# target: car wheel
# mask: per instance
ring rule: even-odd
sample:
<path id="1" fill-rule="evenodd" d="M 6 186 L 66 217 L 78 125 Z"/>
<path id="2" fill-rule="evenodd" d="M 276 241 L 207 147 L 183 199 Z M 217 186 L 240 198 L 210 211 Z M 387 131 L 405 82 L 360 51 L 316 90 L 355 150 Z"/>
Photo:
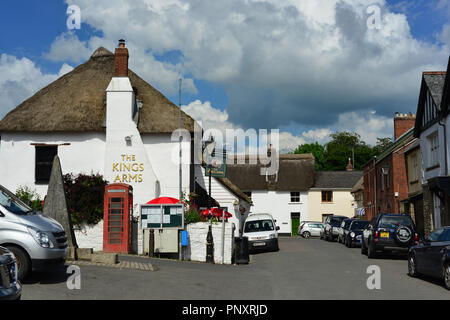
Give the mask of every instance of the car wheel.
<path id="1" fill-rule="evenodd" d="M 279 250 L 279 244 L 277 239 L 275 246 L 275 250 L 273 251 L 278 252 Z"/>
<path id="2" fill-rule="evenodd" d="M 416 277 L 418 276 L 417 269 L 416 259 L 414 255 L 415 254 L 411 254 L 408 258 L 408 275 L 411 277 Z"/>
<path id="3" fill-rule="evenodd" d="M 14 255 L 16 257 L 18 270 L 18 277 L 20 281 L 21 281 L 26 278 L 29 274 L 31 270 L 31 262 L 27 254 L 23 249 L 13 246 L 9 247 L 6 248 L 11 251 Z"/>
<path id="4" fill-rule="evenodd" d="M 447 290 L 450 290 L 450 263 L 448 262 L 444 264 L 443 272 L 444 278 L 444 285 Z"/>
<path id="5" fill-rule="evenodd" d="M 305 239 L 311 238 L 309 237 L 311 236 L 310 232 L 306 231 L 302 234 Z"/>
<path id="6" fill-rule="evenodd" d="M 376 254 L 375 253 L 374 247 L 372 243 L 369 243 L 368 245 L 367 254 L 369 259 L 371 259 L 375 258 Z"/>
<path id="7" fill-rule="evenodd" d="M 364 240 L 362 240 L 361 247 L 361 254 L 366 255 L 367 253 L 367 248 L 366 248 Z"/>
<path id="8" fill-rule="evenodd" d="M 347 240 L 347 245 L 349 248 L 353 248 L 354 247 L 353 242 L 350 238 Z"/>

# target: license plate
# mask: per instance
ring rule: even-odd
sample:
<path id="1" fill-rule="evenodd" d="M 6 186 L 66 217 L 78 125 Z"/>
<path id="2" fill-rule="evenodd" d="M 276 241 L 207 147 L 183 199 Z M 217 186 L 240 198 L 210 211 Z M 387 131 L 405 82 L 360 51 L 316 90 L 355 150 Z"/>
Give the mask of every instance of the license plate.
<path id="1" fill-rule="evenodd" d="M 265 246 L 265 243 L 263 242 L 256 242 L 258 243 L 254 243 L 253 246 Z"/>
<path id="2" fill-rule="evenodd" d="M 383 238 L 389 238 L 390 235 L 389 232 L 381 232 L 380 237 Z"/>

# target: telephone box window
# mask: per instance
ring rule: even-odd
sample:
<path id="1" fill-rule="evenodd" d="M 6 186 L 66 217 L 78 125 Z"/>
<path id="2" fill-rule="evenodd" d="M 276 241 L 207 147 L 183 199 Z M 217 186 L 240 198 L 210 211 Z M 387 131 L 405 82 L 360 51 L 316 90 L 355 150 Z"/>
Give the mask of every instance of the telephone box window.
<path id="1" fill-rule="evenodd" d="M 53 164 L 54 158 L 57 154 L 58 150 L 58 146 L 35 146 L 35 179 L 36 183 L 45 184 L 49 182 L 52 168 Z"/>

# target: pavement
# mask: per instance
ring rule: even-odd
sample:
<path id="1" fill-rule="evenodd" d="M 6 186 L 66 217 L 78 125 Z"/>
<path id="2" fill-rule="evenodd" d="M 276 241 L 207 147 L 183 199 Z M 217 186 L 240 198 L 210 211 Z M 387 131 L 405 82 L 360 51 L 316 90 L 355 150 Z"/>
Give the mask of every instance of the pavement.
<path id="1" fill-rule="evenodd" d="M 317 239 L 296 238 L 280 238 L 280 251 L 252 255 L 250 265 L 215 265 L 203 263 L 173 261 L 135 256 L 118 256 L 122 265 L 135 266 L 150 264 L 155 267 L 155 271 L 150 272 L 141 268 L 120 268 L 107 266 L 80 264 L 80 289 L 68 289 L 66 267 L 44 273 L 33 274 L 23 285 L 22 300 L 91 300 L 99 299 L 124 300 L 171 299 L 181 300 L 233 300 L 338 299 L 391 299 L 412 300 L 417 299 L 450 300 L 450 292 L 445 289 L 440 281 L 428 278 L 410 278 L 407 274 L 407 262 L 405 258 L 386 256 L 372 260 L 361 254 L 359 248 L 350 249 L 340 244 L 328 242 Z M 369 290 L 367 286 L 368 275 L 367 268 L 374 265 L 379 267 L 381 278 L 381 289 Z"/>

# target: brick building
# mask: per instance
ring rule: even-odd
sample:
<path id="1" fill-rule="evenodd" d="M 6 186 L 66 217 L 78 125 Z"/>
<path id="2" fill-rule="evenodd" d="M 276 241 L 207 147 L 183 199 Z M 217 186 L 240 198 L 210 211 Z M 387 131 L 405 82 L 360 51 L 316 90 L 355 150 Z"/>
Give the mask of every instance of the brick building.
<path id="1" fill-rule="evenodd" d="M 371 219 L 378 213 L 394 213 L 398 214 L 406 212 L 402 203 L 408 196 L 408 187 L 406 170 L 405 153 L 408 147 L 414 140 L 413 131 L 415 120 L 415 115 L 411 114 L 402 114 L 396 113 L 394 120 L 394 142 L 389 148 L 379 155 L 370 160 L 365 164 L 363 169 L 364 175 L 364 206 L 367 220 Z"/>

